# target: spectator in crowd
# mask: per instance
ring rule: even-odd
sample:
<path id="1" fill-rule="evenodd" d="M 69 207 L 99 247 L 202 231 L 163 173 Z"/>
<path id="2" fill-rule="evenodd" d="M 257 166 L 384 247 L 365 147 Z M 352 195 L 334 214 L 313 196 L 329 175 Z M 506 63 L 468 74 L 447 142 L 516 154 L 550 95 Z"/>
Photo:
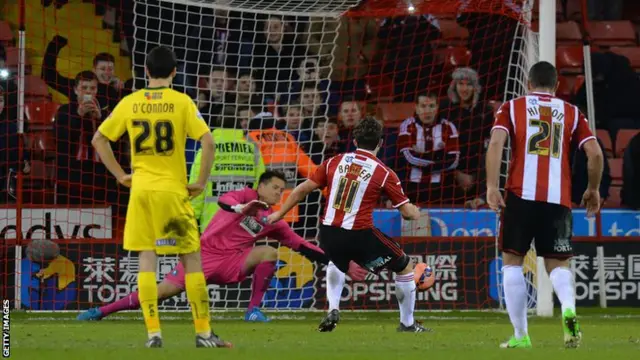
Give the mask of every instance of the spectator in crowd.
<path id="1" fill-rule="evenodd" d="M 256 84 L 250 71 L 240 71 L 236 82 L 235 103 L 238 104 L 243 104 L 248 105 L 251 101 L 252 95 L 256 93 Z"/>
<path id="2" fill-rule="evenodd" d="M 247 105 L 241 105 L 237 107 L 236 114 L 236 121 L 239 123 L 235 127 L 243 130 L 247 132 L 250 120 L 254 118 L 257 114 L 255 113 L 253 108 Z"/>
<path id="3" fill-rule="evenodd" d="M 96 76 L 98 83 L 96 102 L 101 111 L 109 113 L 115 106 L 121 98 L 121 90 L 129 94 L 131 89 L 127 90 L 121 80 L 116 77 L 114 73 L 115 58 L 111 54 L 105 53 L 100 53 L 95 56 L 93 60 L 93 71 Z M 58 54 L 68 43 L 67 39 L 61 36 L 57 35 L 52 40 L 46 48 L 42 65 L 42 77 L 48 85 L 62 94 L 68 97 L 70 102 L 77 101 L 75 88 L 77 88 L 76 84 L 73 79 L 65 77 L 57 71 L 57 62 Z M 132 82 L 128 82 L 128 86 L 132 86 Z"/>
<path id="4" fill-rule="evenodd" d="M 303 106 L 296 100 L 292 100 L 283 110 L 285 120 L 283 125 L 285 130 L 294 137 L 298 143 L 303 149 L 307 150 L 310 144 L 309 142 L 312 135 L 306 130 L 309 126 L 306 126 L 302 113 L 303 113 Z"/>
<path id="5" fill-rule="evenodd" d="M 99 82 L 95 73 L 90 71 L 83 71 L 78 74 L 73 81 L 75 85 L 75 100 L 59 108 L 55 118 L 54 129 L 56 144 L 56 156 L 57 180 L 66 183 L 67 187 L 59 184 L 58 191 L 58 203 L 93 203 L 107 200 L 107 189 L 111 190 L 109 200 L 113 203 L 117 201 L 117 186 L 97 156 L 91 145 L 91 138 L 107 114 L 99 107 L 97 99 Z M 123 158 L 127 155 L 116 148 L 115 154 Z M 119 146 L 126 146 L 124 142 L 119 142 Z"/>
<path id="6" fill-rule="evenodd" d="M 622 204 L 634 209 L 640 210 L 640 133 L 631 139 L 623 155 L 623 184 L 621 192 L 621 196 Z"/>
<path id="7" fill-rule="evenodd" d="M 363 118 L 363 105 L 354 98 L 352 97 L 345 97 L 340 105 L 339 116 L 340 123 L 339 138 L 339 152 L 346 152 L 355 151 L 355 146 L 353 143 L 352 130 Z"/>
<path id="8" fill-rule="evenodd" d="M 325 111 L 323 105 L 324 105 L 321 93 L 316 82 L 305 82 L 302 87 L 302 90 L 300 96 L 300 101 L 303 106 L 303 116 L 306 118 L 313 118 L 317 116 L 323 116 Z"/>
<path id="9" fill-rule="evenodd" d="M 446 118 L 455 125 L 459 133 L 460 159 L 455 175 L 457 185 L 466 199 L 472 199 L 476 197 L 483 191 L 479 179 L 484 171 L 483 163 L 481 158 L 486 151 L 490 137 L 490 131 L 493 121 L 493 111 L 490 105 L 481 99 L 482 88 L 479 81 L 478 75 L 472 68 L 457 68 L 452 75 L 452 80 L 448 89 L 448 100 L 441 105 L 441 117 Z"/>
<path id="10" fill-rule="evenodd" d="M 198 97 L 198 107 L 210 127 L 220 126 L 216 122 L 217 117 L 222 113 L 225 103 L 232 103 L 232 101 L 227 101 L 233 98 L 231 91 L 234 87 L 234 82 L 226 69 L 222 66 L 213 66 L 206 81 L 206 90 L 199 92 Z"/>
<path id="11" fill-rule="evenodd" d="M 590 21 L 591 20 L 606 20 L 610 21 L 621 20 L 623 12 L 624 4 L 624 0 L 587 0 L 587 8 Z"/>
<path id="12" fill-rule="evenodd" d="M 253 50 L 253 57 L 251 67 L 256 69 L 256 76 L 260 78 L 263 82 L 263 91 L 267 94 L 271 94 L 275 100 L 276 94 L 289 92 L 295 74 L 294 70 L 294 66 L 300 63 L 307 52 L 305 44 L 298 44 L 296 40 L 296 35 L 292 30 L 290 25 L 284 22 L 282 16 L 272 15 L 264 22 L 262 33 L 258 35 Z"/>
<path id="13" fill-rule="evenodd" d="M 193 16 L 189 13 L 188 35 L 186 41 L 186 56 L 185 63 L 182 67 L 188 78 L 185 83 L 188 88 L 195 85 L 195 79 L 188 74 L 206 73 L 211 65 L 218 66 L 228 65 L 226 61 L 229 46 L 231 42 L 238 42 L 240 37 L 238 24 L 230 18 L 229 11 L 224 9 L 213 9 L 204 7 L 199 9 L 201 16 Z M 230 0 L 217 0 L 215 5 L 228 5 Z M 238 16 L 234 17 L 239 20 Z"/>
<path id="14" fill-rule="evenodd" d="M 400 125 L 398 141 L 399 156 L 404 157 L 408 165 L 406 188 L 408 197 L 416 204 L 450 204 L 454 198 L 454 189 L 453 170 L 457 167 L 460 155 L 457 129 L 453 123 L 438 117 L 438 94 L 425 92 L 417 95 L 414 116 L 407 119 Z"/>
<path id="15" fill-rule="evenodd" d="M 572 202 L 576 204 L 580 204 L 584 193 L 588 185 L 588 179 L 587 156 L 584 150 L 580 148 L 576 148 L 571 157 L 572 171 L 572 184 L 571 188 L 572 192 Z M 610 173 L 610 169 L 608 161 L 604 161 L 603 172 L 599 190 L 602 203 L 604 203 L 609 196 L 609 190 L 612 180 Z M 599 139 L 597 139 L 603 153 L 605 152 L 603 142 Z"/>
<path id="16" fill-rule="evenodd" d="M 0 76 L 0 187 L 0 203 L 5 203 L 8 201 L 6 192 L 10 169 L 17 170 L 18 160 L 18 146 L 19 138 L 17 126 L 18 114 L 18 89 L 13 80 L 11 74 L 6 73 L 6 76 Z M 6 50 L 0 43 L 0 71 L 6 71 L 5 67 L 6 61 Z"/>
<path id="17" fill-rule="evenodd" d="M 393 78 L 395 86 L 394 90 L 396 101 L 414 101 L 414 89 L 422 89 L 427 88 L 432 72 L 435 67 L 432 42 L 441 37 L 438 19 L 431 15 L 421 15 L 419 16 L 403 16 L 388 18 L 382 20 L 378 34 L 381 49 L 383 68 L 381 73 L 390 74 Z"/>
<path id="18" fill-rule="evenodd" d="M 317 117 L 314 122 L 313 127 L 313 136 L 310 148 L 308 152 L 311 158 L 315 164 L 320 165 L 325 160 L 337 155 L 339 153 L 338 142 L 338 122 L 334 119 L 329 119 L 325 117 Z"/>
<path id="19" fill-rule="evenodd" d="M 640 92 L 640 81 L 631 66 L 627 57 L 610 52 L 591 53 L 592 62 L 593 88 L 596 128 L 607 129 L 615 140 L 618 129 L 625 128 L 640 128 L 640 109 L 637 105 L 637 96 Z M 576 94 L 573 102 L 582 109 L 587 109 L 586 84 L 583 84 Z M 593 113 L 586 115 L 592 117 Z"/>
<path id="20" fill-rule="evenodd" d="M 468 30 L 469 34 L 467 47 L 472 52 L 471 65 L 486 80 L 484 84 L 483 100 L 503 99 L 507 79 L 514 76 L 515 67 L 509 66 L 509 63 L 518 63 L 518 59 L 511 56 L 520 56 L 518 52 L 511 53 L 512 47 L 518 48 L 520 40 L 515 35 L 522 9 L 520 1 L 506 0 L 500 5 L 501 11 L 496 13 L 467 11 L 470 0 L 461 1 L 457 23 Z"/>

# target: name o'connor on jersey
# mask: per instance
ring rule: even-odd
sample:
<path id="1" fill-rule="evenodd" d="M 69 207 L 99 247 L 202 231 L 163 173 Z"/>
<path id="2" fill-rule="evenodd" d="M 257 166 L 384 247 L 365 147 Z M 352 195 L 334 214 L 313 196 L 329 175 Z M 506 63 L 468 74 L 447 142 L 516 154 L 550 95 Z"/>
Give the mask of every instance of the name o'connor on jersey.
<path id="1" fill-rule="evenodd" d="M 365 163 L 361 164 L 357 164 L 339 165 L 337 169 L 338 173 L 344 176 L 349 175 L 354 175 L 360 177 L 363 181 L 367 181 L 372 177 L 372 173 L 370 171 L 372 167 L 370 164 Z M 349 158 L 345 160 L 349 163 Z"/>
<path id="2" fill-rule="evenodd" d="M 174 113 L 175 107 L 173 103 L 146 103 L 134 103 L 132 106 L 132 112 L 135 114 L 168 113 Z"/>

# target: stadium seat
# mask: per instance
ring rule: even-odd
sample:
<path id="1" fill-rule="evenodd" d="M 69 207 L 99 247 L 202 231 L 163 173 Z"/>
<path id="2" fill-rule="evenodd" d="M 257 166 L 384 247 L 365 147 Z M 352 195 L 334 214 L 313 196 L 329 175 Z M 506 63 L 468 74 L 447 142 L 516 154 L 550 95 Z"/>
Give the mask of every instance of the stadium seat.
<path id="1" fill-rule="evenodd" d="M 25 133 L 25 142 L 26 147 L 30 153 L 31 159 L 38 160 L 55 159 L 55 144 L 53 130 L 39 130 L 37 131 L 32 131 Z"/>
<path id="2" fill-rule="evenodd" d="M 382 103 L 378 105 L 378 110 L 385 122 L 385 124 L 395 124 L 397 126 L 403 121 L 409 117 L 413 116 L 415 109 L 415 103 Z"/>
<path id="3" fill-rule="evenodd" d="M 622 187 L 620 186 L 611 186 L 609 189 L 609 196 L 604 203 L 603 207 L 606 208 L 618 208 L 622 206 L 621 203 L 621 191 Z"/>
<path id="4" fill-rule="evenodd" d="M 610 169 L 610 173 L 612 180 L 612 185 L 622 185 L 622 172 L 623 160 L 620 158 L 609 158 L 607 160 L 609 164 Z"/>
<path id="5" fill-rule="evenodd" d="M 439 20 L 440 30 L 442 34 L 442 38 L 440 42 L 444 45 L 463 46 L 467 45 L 467 39 L 469 34 L 467 29 L 458 25 L 455 20 Z"/>
<path id="6" fill-rule="evenodd" d="M 382 74 L 378 75 L 366 76 L 366 81 L 367 91 L 370 92 L 370 96 L 371 96 L 379 101 L 392 101 L 393 97 L 393 80 L 389 76 Z"/>
<path id="7" fill-rule="evenodd" d="M 466 47 L 460 46 L 449 46 L 446 48 L 442 48 L 435 50 L 435 55 L 437 63 L 444 63 L 445 68 L 453 68 L 469 66 L 471 59 L 472 55 L 470 51 Z"/>
<path id="8" fill-rule="evenodd" d="M 614 156 L 614 152 L 612 140 L 610 134 L 607 130 L 602 129 L 598 129 L 597 128 L 596 133 L 597 138 L 601 141 L 604 146 L 604 151 L 607 158 L 613 158 Z"/>
<path id="9" fill-rule="evenodd" d="M 558 97 L 567 101 L 570 101 L 573 91 L 573 85 L 575 78 L 567 76 L 559 75 L 558 78 L 559 86 L 557 92 Z"/>
<path id="10" fill-rule="evenodd" d="M 593 44 L 597 46 L 636 46 L 636 34 L 633 26 L 630 21 L 592 21 L 587 24 L 587 29 L 592 38 Z"/>
<path id="11" fill-rule="evenodd" d="M 14 73 L 18 73 L 19 67 L 19 49 L 14 47 L 6 47 L 6 53 L 7 57 L 6 61 L 6 65 L 9 70 Z M 25 61 L 25 74 L 30 76 L 31 72 L 31 66 L 29 62 L 28 57 Z"/>
<path id="12" fill-rule="evenodd" d="M 570 73 L 574 74 L 583 72 L 583 66 L 584 62 L 583 49 L 581 46 L 563 46 L 557 48 L 556 57 L 556 65 L 560 73 Z"/>
<path id="13" fill-rule="evenodd" d="M 624 56 L 628 58 L 632 67 L 636 72 L 640 72 L 640 47 L 612 47 L 610 50 L 614 53 Z"/>
<path id="14" fill-rule="evenodd" d="M 48 130 L 53 129 L 53 124 L 56 112 L 57 112 L 59 105 L 56 103 L 45 101 L 40 102 L 35 102 L 26 104 L 25 111 L 25 117 L 27 121 L 29 131 Z"/>
<path id="15" fill-rule="evenodd" d="M 55 196 L 54 185 L 54 175 L 55 167 L 53 163 L 49 163 L 42 160 L 32 160 L 29 162 L 30 166 L 30 172 L 23 177 L 23 200 L 25 204 L 50 204 L 54 203 Z"/>
<path id="16" fill-rule="evenodd" d="M 50 100 L 51 96 L 48 86 L 41 78 L 33 75 L 25 76 L 25 94 L 26 102 Z"/>
<path id="17" fill-rule="evenodd" d="M 577 23 L 573 21 L 568 21 L 566 22 L 557 23 L 556 27 L 556 31 L 557 45 L 578 45 L 582 43 L 582 35 L 579 27 Z"/>
<path id="18" fill-rule="evenodd" d="M 579 75 L 575 77 L 573 92 L 575 94 L 577 93 L 584 83 L 585 81 L 585 76 L 583 75 Z"/>
<path id="19" fill-rule="evenodd" d="M 0 44 L 5 45 L 3 46 L 8 46 L 13 44 L 13 38 L 14 40 L 13 32 L 8 22 L 0 20 Z"/>
<path id="20" fill-rule="evenodd" d="M 628 145 L 631 140 L 636 134 L 640 133 L 640 129 L 622 129 L 617 132 L 615 143 L 615 153 L 616 157 L 622 157 Z"/>

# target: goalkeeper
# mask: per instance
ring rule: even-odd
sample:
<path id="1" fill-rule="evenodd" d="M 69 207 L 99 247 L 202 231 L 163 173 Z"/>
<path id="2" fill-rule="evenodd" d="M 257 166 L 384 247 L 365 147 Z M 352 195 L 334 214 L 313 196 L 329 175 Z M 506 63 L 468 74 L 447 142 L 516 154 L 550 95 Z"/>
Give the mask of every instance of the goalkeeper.
<path id="1" fill-rule="evenodd" d="M 270 246 L 253 246 L 257 240 L 267 238 L 274 239 L 311 260 L 326 264 L 328 259 L 320 248 L 306 241 L 292 231 L 288 224 L 282 220 L 270 225 L 262 221 L 273 211 L 270 207 L 280 202 L 286 184 L 284 174 L 267 170 L 260 178 L 257 190 L 248 188 L 227 193 L 220 197 L 218 204 L 223 211 L 219 211 L 214 217 L 201 238 L 202 268 L 208 284 L 224 285 L 240 282 L 253 273 L 252 293 L 245 320 L 266 322 L 268 318 L 258 309 L 276 268 L 277 250 Z M 78 320 L 99 320 L 115 312 L 139 308 L 138 292 L 134 292 L 122 299 L 102 307 L 89 309 L 78 316 Z M 158 286 L 158 299 L 163 300 L 179 294 L 184 290 L 185 278 L 184 267 L 180 264 L 170 272 Z M 362 280 L 367 272 L 351 261 L 349 274 L 353 280 Z"/>

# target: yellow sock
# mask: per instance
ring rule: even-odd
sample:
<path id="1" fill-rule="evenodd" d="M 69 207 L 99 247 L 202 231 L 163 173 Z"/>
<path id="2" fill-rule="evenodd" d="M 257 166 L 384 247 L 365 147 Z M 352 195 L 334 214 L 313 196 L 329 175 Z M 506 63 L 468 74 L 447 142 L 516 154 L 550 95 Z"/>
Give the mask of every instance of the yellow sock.
<path id="1" fill-rule="evenodd" d="M 196 273 L 189 273 L 185 275 L 185 283 L 187 295 L 191 307 L 195 328 L 195 333 L 206 337 L 211 333 L 209 306 L 209 298 L 204 275 L 201 271 Z"/>
<path id="2" fill-rule="evenodd" d="M 160 327 L 160 322 L 158 308 L 158 293 L 155 272 L 140 272 L 138 275 L 138 286 L 140 306 L 142 310 L 147 330 L 149 335 L 160 335 L 161 330 Z"/>

